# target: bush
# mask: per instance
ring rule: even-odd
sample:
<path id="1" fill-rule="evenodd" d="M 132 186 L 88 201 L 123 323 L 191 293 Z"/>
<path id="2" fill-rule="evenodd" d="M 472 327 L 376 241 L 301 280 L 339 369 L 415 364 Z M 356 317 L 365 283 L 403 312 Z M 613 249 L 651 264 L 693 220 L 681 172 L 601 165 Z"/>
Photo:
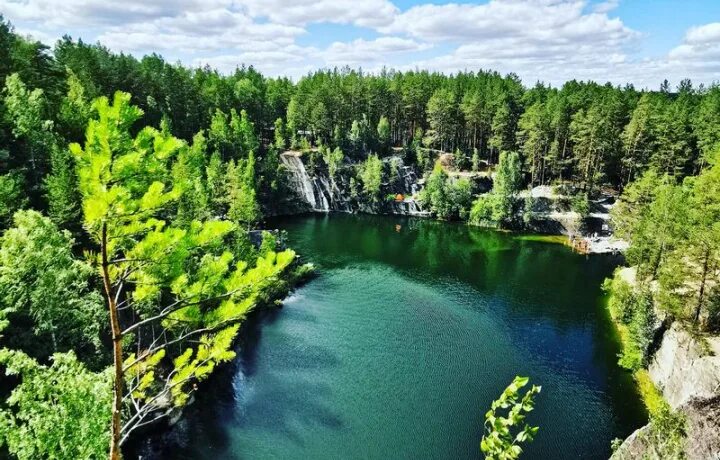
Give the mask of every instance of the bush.
<path id="1" fill-rule="evenodd" d="M 623 338 L 623 350 L 620 356 L 619 365 L 629 370 L 637 370 L 647 365 L 648 351 L 653 339 L 654 325 L 657 319 L 655 314 L 652 295 L 647 287 L 634 287 L 620 278 L 617 270 L 612 280 L 606 280 L 603 286 L 610 295 L 608 305 L 612 318 L 627 328 Z"/>
<path id="2" fill-rule="evenodd" d="M 583 218 L 589 217 L 590 211 L 590 205 L 588 197 L 586 194 L 578 194 L 572 197 L 570 205 L 572 210 L 577 213 Z"/>
<path id="3" fill-rule="evenodd" d="M 680 459 L 685 458 L 684 448 L 686 437 L 686 420 L 684 416 L 681 412 L 673 412 L 667 404 L 664 404 L 662 408 L 655 414 L 651 414 L 650 421 L 649 440 L 659 458 L 676 459 Z"/>
<path id="4" fill-rule="evenodd" d="M 470 213 L 470 221 L 477 225 L 496 227 L 498 223 L 494 218 L 494 210 L 497 206 L 497 196 L 491 193 L 487 193 L 479 196 L 473 203 Z"/>

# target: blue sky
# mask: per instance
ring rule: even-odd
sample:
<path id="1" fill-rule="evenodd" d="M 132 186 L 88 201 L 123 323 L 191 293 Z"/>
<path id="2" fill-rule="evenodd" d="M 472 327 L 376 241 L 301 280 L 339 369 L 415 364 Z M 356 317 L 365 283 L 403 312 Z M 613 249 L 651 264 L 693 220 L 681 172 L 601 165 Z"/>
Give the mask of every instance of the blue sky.
<path id="1" fill-rule="evenodd" d="M 0 0 L 0 12 L 15 25 L 17 31 L 51 44 L 64 33 L 139 56 L 153 51 L 191 66 L 210 64 L 227 73 L 241 63 L 251 64 L 270 75 L 285 75 L 296 78 L 315 68 L 347 65 L 375 72 L 384 67 L 403 69 L 422 68 L 447 72 L 463 70 L 493 69 L 503 73 L 516 72 L 528 85 L 540 80 L 557 86 L 572 78 L 656 88 L 665 77 L 674 85 L 684 77 L 706 85 L 720 79 L 720 0 L 487 0 L 477 1 L 399 0 L 128 0 L 119 3 L 106 0 Z"/>

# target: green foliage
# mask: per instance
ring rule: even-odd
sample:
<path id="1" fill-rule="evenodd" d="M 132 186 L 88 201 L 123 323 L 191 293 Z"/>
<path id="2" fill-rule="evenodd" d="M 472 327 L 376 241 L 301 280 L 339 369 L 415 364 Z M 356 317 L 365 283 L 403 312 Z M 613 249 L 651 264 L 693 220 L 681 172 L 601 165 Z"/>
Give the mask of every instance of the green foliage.
<path id="1" fill-rule="evenodd" d="M 536 102 L 525 111 L 520 118 L 518 124 L 518 138 L 522 145 L 522 150 L 526 159 L 526 164 L 531 174 L 531 185 L 538 183 L 544 183 L 544 165 L 549 148 L 552 135 L 551 119 L 547 114 L 547 106 L 541 102 Z"/>
<path id="2" fill-rule="evenodd" d="M 370 155 L 364 163 L 360 165 L 358 176 L 361 180 L 363 184 L 363 191 L 369 196 L 372 201 L 377 201 L 381 190 L 383 175 L 383 161 L 376 155 Z"/>
<path id="3" fill-rule="evenodd" d="M 73 143 L 71 150 L 76 157 L 86 228 L 101 249 L 102 257 L 94 260 L 104 280 L 107 300 L 112 315 L 116 299 L 123 299 L 124 308 L 134 311 L 135 321 L 120 330 L 112 320 L 113 334 L 128 338 L 135 331 L 151 330 L 158 323 L 163 325 L 165 342 L 157 341 L 142 353 L 115 362 L 116 372 L 123 374 L 124 385 L 131 389 L 126 404 L 128 415 L 121 433 L 113 432 L 122 442 L 149 417 L 165 410 L 163 399 L 169 397 L 177 406 L 186 403 L 194 383 L 206 378 L 217 365 L 232 358 L 231 346 L 241 320 L 279 280 L 279 276 L 295 258 L 289 249 L 278 254 L 272 250 L 262 255 L 252 267 L 226 249 L 238 228 L 235 222 L 249 224 L 254 220 L 256 205 L 254 198 L 254 156 L 251 150 L 238 164 L 230 160 L 225 181 L 229 207 L 228 215 L 236 222 L 221 220 L 193 220 L 184 226 L 169 225 L 165 220 L 185 192 L 186 182 L 173 183 L 173 171 L 182 178 L 177 168 L 203 170 L 199 152 L 188 151 L 188 146 L 168 133 L 148 127 L 141 129 L 135 137 L 131 136 L 131 125 L 142 113 L 130 104 L 129 94 L 116 93 L 112 106 L 104 97 L 95 101 L 98 118 L 89 123 L 84 147 Z M 178 347 L 166 348 L 171 343 L 183 344 L 185 352 L 175 357 L 172 352 Z M 212 164 L 223 165 L 215 154 L 206 171 L 209 182 Z M 200 342 L 190 341 L 198 334 Z M 132 349 L 146 346 L 138 343 Z"/>
<path id="4" fill-rule="evenodd" d="M 489 146 L 496 152 L 500 152 L 513 150 L 515 147 L 516 116 L 509 100 L 505 97 L 501 96 L 503 100 L 499 102 L 491 122 L 491 129 L 492 135 L 488 142 Z"/>
<path id="5" fill-rule="evenodd" d="M 329 176 L 331 180 L 335 180 L 338 170 L 344 159 L 344 153 L 337 147 L 332 150 L 329 148 L 324 149 L 323 158 L 328 167 Z"/>
<path id="6" fill-rule="evenodd" d="M 26 206 L 28 202 L 27 198 L 23 192 L 25 180 L 20 173 L 15 172 L 2 175 L 0 175 L 0 223 L 3 227 L 7 227 L 12 222 L 12 217 L 16 211 Z"/>
<path id="7" fill-rule="evenodd" d="M 507 153 L 503 151 L 500 155 L 492 191 L 487 194 L 479 196 L 475 201 L 470 212 L 470 221 L 478 225 L 507 227 L 514 225 L 517 201 L 517 196 L 519 192 L 522 178 L 520 158 L 516 152 Z"/>
<path id="8" fill-rule="evenodd" d="M 34 338 L 24 338 L 18 331 L 8 338 L 11 344 L 25 343 L 41 356 L 47 356 L 47 352 L 74 350 L 83 358 L 97 358 L 103 348 L 99 338 L 107 320 L 102 300 L 92 285 L 94 271 L 90 265 L 73 257 L 72 248 L 74 242 L 67 231 L 61 231 L 47 218 L 35 211 L 18 211 L 14 217 L 14 227 L 7 230 L 0 239 L 0 308 L 32 319 Z M 51 347 L 33 347 L 38 340 L 49 340 Z"/>
<path id="9" fill-rule="evenodd" d="M 478 225 L 492 227 L 498 226 L 499 222 L 502 218 L 502 204 L 498 195 L 491 193 L 487 193 L 477 197 L 473 203 L 470 213 L 470 222 Z"/>
<path id="10" fill-rule="evenodd" d="M 267 255 L 276 251 L 278 247 L 278 243 L 277 238 L 273 233 L 267 231 L 263 231 L 261 244 L 258 251 L 260 256 L 263 257 L 267 256 Z"/>
<path id="11" fill-rule="evenodd" d="M 425 187 L 420 193 L 419 200 L 428 206 L 429 210 L 440 219 L 446 219 L 467 218 L 472 202 L 471 185 L 467 179 L 451 180 L 438 161 L 428 178 Z"/>
<path id="12" fill-rule="evenodd" d="M 472 170 L 472 171 L 476 172 L 479 171 L 481 166 L 481 162 L 479 152 L 477 148 L 473 148 L 473 152 L 471 160 Z"/>
<path id="13" fill-rule="evenodd" d="M 6 79 L 4 92 L 5 96 L 4 103 L 7 120 L 12 128 L 12 134 L 19 143 L 17 147 L 24 160 L 17 165 L 27 170 L 27 175 L 31 180 L 29 184 L 34 195 L 39 188 L 42 178 L 47 170 L 51 150 L 56 147 L 56 139 L 53 130 L 53 122 L 46 119 L 47 106 L 44 91 L 38 88 L 30 91 L 17 73 L 11 75 Z M 13 185 L 8 181 L 3 188 L 4 193 L 15 193 L 14 187 L 18 186 L 17 181 Z"/>
<path id="14" fill-rule="evenodd" d="M 226 188 L 225 180 L 226 176 L 223 166 L 224 166 L 219 154 L 216 152 L 211 155 L 206 168 L 206 185 L 208 204 L 211 216 L 220 216 L 224 214 L 224 209 L 227 199 L 225 194 Z"/>
<path id="15" fill-rule="evenodd" d="M 715 128 L 720 117 L 718 87 L 695 89 L 686 81 L 678 91 L 638 91 L 634 88 L 570 81 L 558 88 L 545 86 L 523 87 L 516 75 L 502 76 L 491 70 L 444 75 L 427 71 L 389 72 L 376 75 L 349 69 L 322 70 L 309 73 L 295 83 L 286 78 L 266 78 L 251 67 L 242 66 L 226 76 L 208 67 L 189 69 L 154 55 L 137 59 L 128 55 L 116 55 L 101 45 L 61 38 L 53 50 L 14 33 L 8 22 L 1 23 L 0 83 L 8 88 L 2 93 L 5 123 L 0 130 L 0 151 L 8 152 L 8 158 L 0 160 L 0 176 L 16 170 L 25 177 L 21 196 L 28 197 L 33 207 L 45 211 L 49 205 L 42 200 L 43 184 L 51 163 L 52 146 L 80 140 L 93 107 L 87 102 L 99 95 L 110 95 L 119 89 L 131 89 L 142 110 L 141 125 L 157 126 L 165 117 L 170 134 L 189 142 L 196 133 L 205 130 L 208 141 L 208 156 L 217 152 L 222 162 L 245 160 L 251 151 L 256 155 L 256 194 L 261 206 L 272 211 L 282 185 L 274 176 L 268 146 L 259 142 L 260 135 L 276 128 L 270 140 L 277 151 L 288 145 L 308 151 L 311 142 L 340 147 L 349 158 L 363 162 L 370 151 L 385 154 L 390 142 L 407 147 L 409 164 L 420 153 L 420 168 L 430 170 L 435 162 L 430 153 L 419 150 L 425 137 L 430 147 L 472 153 L 476 170 L 483 160 L 496 164 L 500 151 L 518 151 L 532 184 L 561 180 L 584 184 L 591 196 L 599 185 L 623 186 L 652 167 L 679 180 L 709 166 L 718 138 Z"/>
<path id="16" fill-rule="evenodd" d="M 181 151 L 178 156 L 177 161 L 173 164 L 171 172 L 173 185 L 182 191 L 177 201 L 177 213 L 176 222 L 181 226 L 189 225 L 193 220 L 204 220 L 209 218 L 211 214 L 210 198 L 208 188 L 208 184 L 217 187 L 222 187 L 222 180 L 219 169 L 220 167 L 219 156 L 215 156 L 213 167 L 205 166 L 206 141 L 202 132 L 194 136 L 192 145 L 188 148 Z M 216 197 L 219 201 L 220 191 L 215 189 Z M 211 174 L 206 178 L 206 172 Z"/>
<path id="17" fill-rule="evenodd" d="M 258 205 L 254 186 L 255 168 L 255 162 L 254 155 L 251 153 L 248 159 L 242 161 L 237 167 L 232 159 L 227 165 L 226 194 L 229 205 L 227 216 L 233 222 L 249 227 L 257 221 L 260 217 L 260 210 Z"/>
<path id="18" fill-rule="evenodd" d="M 638 266 L 638 276 L 642 279 L 657 279 L 659 288 L 656 297 L 659 306 L 663 309 L 705 327 L 710 325 L 717 285 L 714 281 L 720 260 L 720 165 L 711 160 L 711 165 L 695 177 L 688 178 L 681 184 L 677 184 L 672 178 L 649 172 L 627 188 L 612 213 L 613 223 L 618 234 L 632 242 L 628 255 L 629 262 Z"/>
<path id="19" fill-rule="evenodd" d="M 390 124 L 386 116 L 382 116 L 379 121 L 377 127 L 377 133 L 379 146 L 382 152 L 386 152 L 389 148 L 391 143 L 391 131 Z"/>
<path id="20" fill-rule="evenodd" d="M 89 371 L 77 360 L 72 352 L 53 355 L 51 365 L 45 367 L 21 352 L 0 348 L 0 367 L 4 368 L 6 374 L 20 376 L 20 383 L 12 391 L 9 397 L 0 408 L 0 447 L 5 446 L 10 453 L 20 460 L 39 459 L 97 459 L 107 456 L 109 441 L 110 402 L 112 397 L 110 373 L 106 371 L 97 374 Z"/>
<path id="21" fill-rule="evenodd" d="M 626 327 L 623 342 L 623 349 L 620 355 L 619 365 L 627 369 L 636 371 L 647 365 L 649 354 L 649 348 L 652 342 L 655 324 L 657 320 L 654 309 L 652 295 L 649 289 L 643 285 L 635 287 L 623 280 L 618 269 L 612 279 L 607 279 L 602 287 L 609 294 L 608 307 L 612 317 Z"/>
<path id="22" fill-rule="evenodd" d="M 426 134 L 430 145 L 437 146 L 442 150 L 446 151 L 452 148 L 451 143 L 455 133 L 453 129 L 457 126 L 458 110 L 458 106 L 453 91 L 447 88 L 440 88 L 433 93 L 427 104 L 427 118 L 430 129 Z"/>
<path id="23" fill-rule="evenodd" d="M 73 161 L 71 156 L 67 150 L 54 148 L 51 153 L 51 173 L 45 178 L 44 183 L 48 205 L 48 214 L 57 225 L 66 228 L 76 225 L 80 216 L 80 199 L 77 189 L 77 179 L 72 165 Z"/>
<path id="24" fill-rule="evenodd" d="M 685 449 L 685 444 L 687 436 L 686 429 L 686 420 L 681 411 L 673 412 L 666 403 L 657 413 L 651 415 L 650 420 L 648 438 L 648 444 L 657 458 L 677 459 L 680 460 L 686 458 Z"/>
<path id="25" fill-rule="evenodd" d="M 275 119 L 273 132 L 274 140 L 274 146 L 279 150 L 284 150 L 287 144 L 286 137 L 286 133 L 285 124 L 282 118 Z"/>
<path id="26" fill-rule="evenodd" d="M 534 217 L 534 210 L 533 212 L 534 204 L 534 199 L 532 195 L 531 190 L 528 190 L 528 194 L 526 195 L 524 200 L 522 216 L 523 216 L 523 223 L 527 226 L 531 223 Z"/>
<path id="27" fill-rule="evenodd" d="M 457 170 L 462 171 L 468 169 L 470 162 L 466 154 L 457 147 L 453 155 L 455 166 Z"/>
<path id="28" fill-rule="evenodd" d="M 257 152 L 259 145 L 259 141 L 254 131 L 254 125 L 250 121 L 246 111 L 241 109 L 239 117 L 235 109 L 231 109 L 229 116 L 219 109 L 216 109 L 211 121 L 208 136 L 209 145 L 214 152 L 218 152 L 223 160 L 246 158 L 252 152 Z"/>
<path id="29" fill-rule="evenodd" d="M 186 404 L 190 393 L 187 387 L 194 381 L 201 381 L 207 378 L 217 365 L 235 358 L 235 352 L 231 350 L 233 341 L 238 331 L 239 324 L 222 330 L 213 336 L 206 335 L 202 336 L 196 349 L 187 348 L 184 353 L 177 357 L 174 362 L 174 370 L 170 380 L 171 394 L 174 406 L 182 406 Z"/>
<path id="30" fill-rule="evenodd" d="M 9 120 L 13 126 L 13 134 L 17 137 L 26 137 L 36 147 L 42 147 L 43 137 L 48 134 L 52 124 L 44 119 L 45 103 L 44 93 L 42 89 L 29 90 L 21 79 L 19 74 L 12 74 L 5 81 L 5 104 Z"/>
<path id="31" fill-rule="evenodd" d="M 534 398 L 541 392 L 541 387 L 534 385 L 522 395 L 520 390 L 528 384 L 530 378 L 516 376 L 513 381 L 503 392 L 498 399 L 493 402 L 489 411 L 485 414 L 484 433 L 480 446 L 482 452 L 486 459 L 517 459 L 523 451 L 520 445 L 525 442 L 532 442 L 540 427 L 533 427 L 525 422 L 526 414 L 534 409 Z"/>
<path id="32" fill-rule="evenodd" d="M 589 199 L 587 194 L 583 193 L 578 193 L 571 197 L 570 206 L 573 212 L 577 213 L 583 219 L 588 217 L 590 213 L 590 204 Z"/>
<path id="33" fill-rule="evenodd" d="M 72 70 L 68 70 L 68 75 L 67 82 L 68 90 L 66 95 L 61 104 L 58 116 L 59 120 L 66 132 L 66 136 L 71 140 L 76 141 L 81 139 L 88 122 L 91 116 L 92 107 L 86 96 L 86 91 L 80 79 Z"/>

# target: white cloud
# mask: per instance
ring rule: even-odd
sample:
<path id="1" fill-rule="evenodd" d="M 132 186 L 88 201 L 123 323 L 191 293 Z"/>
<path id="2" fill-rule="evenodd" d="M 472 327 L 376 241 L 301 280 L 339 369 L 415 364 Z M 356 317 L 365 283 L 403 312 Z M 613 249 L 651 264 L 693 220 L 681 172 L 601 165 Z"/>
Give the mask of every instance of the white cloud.
<path id="1" fill-rule="evenodd" d="M 31 21 L 49 27 L 57 26 L 64 27 L 84 27 L 118 25 L 125 25 L 152 20 L 163 17 L 172 17 L 189 10 L 202 10 L 223 4 L 230 5 L 230 0 L 159 0 L 155 1 L 133 0 L 126 0 L 119 2 L 99 0 L 1 0 L 0 8 L 6 16 L 15 21 Z"/>
<path id="2" fill-rule="evenodd" d="M 297 36 L 306 33 L 304 29 L 292 26 L 269 23 L 259 23 L 242 13 L 220 9 L 197 12 L 185 12 L 175 17 L 165 17 L 124 27 L 111 27 L 105 32 L 98 36 L 98 40 L 113 49 L 133 52 L 168 51 L 180 51 L 191 54 L 210 52 L 230 48 L 241 50 L 267 46 L 287 46 L 293 44 Z"/>
<path id="3" fill-rule="evenodd" d="M 608 17 L 604 12 L 585 13 L 586 2 L 578 0 L 563 1 L 553 0 L 492 0 L 488 3 L 479 5 L 463 4 L 436 5 L 430 4 L 416 6 L 397 16 L 392 24 L 380 29 L 386 32 L 403 33 L 424 40 L 452 41 L 461 43 L 476 42 L 499 39 L 514 39 L 517 45 L 521 45 L 525 42 L 536 46 L 546 43 L 564 43 L 593 41 L 602 47 L 617 46 L 638 37 L 638 33 L 625 26 L 620 19 Z"/>
<path id="4" fill-rule="evenodd" d="M 388 0 L 238 0 L 240 4 L 245 5 L 253 17 L 265 17 L 274 22 L 285 24 L 304 24 L 324 22 L 328 23 L 351 24 L 364 27 L 377 27 L 389 24 L 400 10 Z"/>
<path id="5" fill-rule="evenodd" d="M 300 76 L 315 68 L 348 65 L 368 69 L 417 67 L 443 71 L 494 69 L 503 73 L 516 72 L 529 85 L 538 79 L 558 85 L 569 79 L 591 79 L 656 87 L 665 77 L 675 82 L 686 76 L 709 84 L 720 72 L 720 22 L 701 25 L 688 29 L 683 41 L 662 56 L 639 56 L 639 43 L 649 38 L 625 25 L 621 18 L 610 15 L 620 0 L 491 0 L 481 4 L 460 3 L 420 4 L 402 11 L 389 0 L 128 0 L 121 3 L 103 0 L 0 0 L 0 11 L 16 25 L 18 32 L 32 35 L 50 45 L 64 33 L 90 41 L 98 40 L 113 50 L 142 54 L 157 51 L 172 60 L 179 59 L 190 65 L 209 64 L 230 72 L 239 64 L 253 65 L 271 75 Z M 342 41 L 321 35 L 309 36 L 307 26 L 326 23 L 338 24 L 351 30 L 353 39 Z"/>
<path id="6" fill-rule="evenodd" d="M 702 26 L 690 28 L 686 34 L 682 44 L 672 49 L 669 54 L 670 60 L 676 62 L 698 61 L 702 60 L 715 62 L 720 61 L 720 23 L 711 23 Z"/>
<path id="7" fill-rule="evenodd" d="M 406 34 L 420 40 L 455 45 L 453 50 L 444 55 L 416 61 L 411 66 L 426 67 L 442 71 L 472 70 L 480 68 L 517 73 L 528 83 L 540 80 L 558 84 L 572 78 L 606 80 L 611 77 L 607 72 L 611 67 L 627 61 L 642 34 L 629 28 L 618 18 L 610 18 L 607 13 L 616 3 L 598 4 L 588 10 L 588 2 L 581 0 L 491 0 L 485 4 L 428 4 L 416 6 L 397 16 L 392 24 L 381 29 L 387 33 Z"/>
<path id="8" fill-rule="evenodd" d="M 415 52 L 428 49 L 430 45 L 420 43 L 414 40 L 397 37 L 381 37 L 374 40 L 370 40 L 358 39 L 351 42 L 334 42 L 322 53 L 322 57 L 328 65 L 351 65 L 366 66 L 370 64 L 383 63 L 390 65 L 394 64 L 390 59 L 398 54 Z"/>
<path id="9" fill-rule="evenodd" d="M 682 72 L 686 77 L 705 82 L 716 80 L 720 77 L 720 23 L 716 22 L 690 28 L 686 33 L 683 42 L 669 52 L 667 57 L 664 61 L 665 69 L 676 74 Z"/>
<path id="10" fill-rule="evenodd" d="M 615 9 L 619 6 L 619 0 L 609 0 L 597 4 L 593 6 L 593 11 L 600 13 L 607 13 Z"/>
<path id="11" fill-rule="evenodd" d="M 720 22 L 716 22 L 697 27 L 693 27 L 688 30 L 685 37 L 685 42 L 691 44 L 716 44 L 720 42 Z"/>
<path id="12" fill-rule="evenodd" d="M 242 64 L 251 65 L 262 72 L 271 75 L 279 75 L 297 78 L 317 68 L 315 58 L 316 50 L 312 48 L 304 48 L 293 45 L 288 47 L 271 49 L 270 47 L 256 49 L 239 53 L 197 58 L 191 64 L 197 66 L 209 65 L 223 72 L 231 72 Z"/>

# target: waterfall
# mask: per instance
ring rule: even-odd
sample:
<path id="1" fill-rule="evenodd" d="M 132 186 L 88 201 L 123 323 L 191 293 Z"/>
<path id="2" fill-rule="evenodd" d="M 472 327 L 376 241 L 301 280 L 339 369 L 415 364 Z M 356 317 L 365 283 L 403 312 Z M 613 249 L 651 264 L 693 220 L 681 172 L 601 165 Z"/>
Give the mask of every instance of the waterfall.
<path id="1" fill-rule="evenodd" d="M 314 186 L 315 186 L 314 190 L 316 194 L 319 198 L 320 207 L 315 210 L 327 212 L 330 211 L 330 207 L 327 196 L 332 196 L 327 182 L 324 178 L 319 178 L 315 177 L 313 181 Z"/>
<path id="2" fill-rule="evenodd" d="M 384 184 L 387 193 L 395 196 L 399 194 L 404 196 L 403 200 L 375 204 L 359 201 L 351 196 L 350 183 L 351 174 L 344 174 L 348 171 L 340 171 L 334 178 L 330 178 L 327 171 L 319 168 L 314 171 L 311 177 L 303 163 L 301 154 L 293 151 L 286 151 L 280 155 L 280 160 L 288 172 L 289 184 L 301 200 L 305 202 L 313 212 L 328 212 L 332 211 L 351 212 L 389 213 L 402 215 L 423 216 L 430 215 L 415 200 L 415 196 L 421 189 L 415 168 L 411 166 L 404 165 L 401 157 L 396 156 L 384 161 L 392 161 L 396 177 L 391 179 L 388 184 Z"/>
<path id="3" fill-rule="evenodd" d="M 312 182 L 299 155 L 297 155 L 290 153 L 284 153 L 279 156 L 282 162 L 290 172 L 294 188 L 307 202 L 314 211 L 317 207 L 317 203 L 316 201 Z"/>

